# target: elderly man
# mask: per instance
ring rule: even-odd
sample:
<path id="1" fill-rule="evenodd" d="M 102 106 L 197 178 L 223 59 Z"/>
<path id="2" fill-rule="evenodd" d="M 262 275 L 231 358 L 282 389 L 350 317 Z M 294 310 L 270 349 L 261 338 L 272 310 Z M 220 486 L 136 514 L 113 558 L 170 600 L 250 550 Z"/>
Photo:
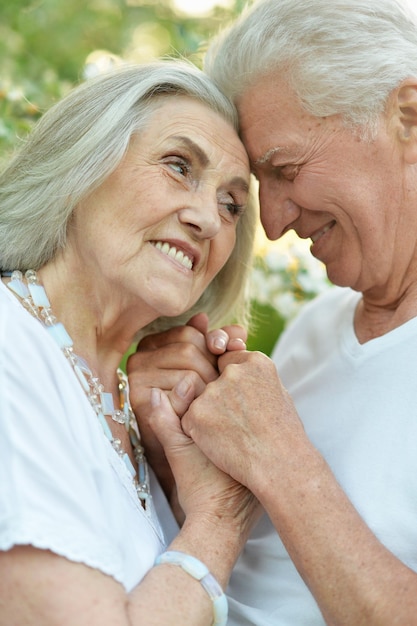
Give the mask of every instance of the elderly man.
<path id="1" fill-rule="evenodd" d="M 266 510 L 238 561 L 229 588 L 231 626 L 417 625 L 417 384 L 413 366 L 417 353 L 417 16 L 399 0 L 260 0 L 210 47 L 205 70 L 238 105 L 242 137 L 260 188 L 261 219 L 268 237 L 276 240 L 292 228 L 301 238 L 311 238 L 311 253 L 325 264 L 330 280 L 338 286 L 308 305 L 281 338 L 271 360 L 258 353 L 230 349 L 218 358 L 218 378 L 201 342 L 235 336 L 236 328 L 207 335 L 201 322 L 154 337 L 145 344 L 130 363 L 136 408 L 152 421 L 147 384 L 171 389 L 170 398 L 185 431 L 214 463 L 252 490 Z"/>

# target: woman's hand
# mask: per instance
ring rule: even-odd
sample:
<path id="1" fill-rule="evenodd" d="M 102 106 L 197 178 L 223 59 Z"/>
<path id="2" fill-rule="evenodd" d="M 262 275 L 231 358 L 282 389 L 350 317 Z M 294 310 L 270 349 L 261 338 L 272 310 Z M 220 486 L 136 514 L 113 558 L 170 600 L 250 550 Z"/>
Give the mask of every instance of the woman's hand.
<path id="1" fill-rule="evenodd" d="M 216 379 L 218 375 L 217 357 L 225 352 L 246 349 L 247 330 L 238 325 L 232 325 L 219 329 L 208 331 L 208 317 L 202 313 L 192 317 L 186 325 L 172 328 L 167 331 L 145 337 L 138 345 L 136 353 L 130 356 L 127 363 L 130 387 L 131 402 L 136 413 L 142 417 L 150 413 L 150 390 L 155 386 L 169 392 L 187 375 L 192 380 L 196 396 L 202 392 L 208 382 Z"/>
<path id="2" fill-rule="evenodd" d="M 167 392 L 176 414 L 182 416 L 193 399 L 201 394 L 207 384 L 218 377 L 217 357 L 228 350 L 234 351 L 245 348 L 247 333 L 241 326 L 233 325 L 219 329 L 208 331 L 208 317 L 204 314 L 198 314 L 189 320 L 187 325 L 173 328 L 167 331 L 145 337 L 138 345 L 137 352 L 129 357 L 127 365 L 129 380 L 131 404 L 139 423 L 142 441 L 146 451 L 147 458 L 157 475 L 160 483 L 174 508 L 176 501 L 175 483 L 163 449 L 149 425 L 149 420 L 152 409 L 151 402 L 151 391 L 154 386 Z"/>
<path id="3" fill-rule="evenodd" d="M 179 501 L 187 519 L 196 520 L 205 519 L 215 525 L 221 520 L 222 525 L 229 525 L 236 533 L 237 527 L 243 538 L 247 537 L 250 530 L 259 517 L 261 512 L 258 502 L 251 492 L 215 466 L 183 431 L 181 427 L 181 422 L 164 391 L 154 388 L 152 392 L 152 411 L 148 422 L 163 447 L 177 485 Z"/>

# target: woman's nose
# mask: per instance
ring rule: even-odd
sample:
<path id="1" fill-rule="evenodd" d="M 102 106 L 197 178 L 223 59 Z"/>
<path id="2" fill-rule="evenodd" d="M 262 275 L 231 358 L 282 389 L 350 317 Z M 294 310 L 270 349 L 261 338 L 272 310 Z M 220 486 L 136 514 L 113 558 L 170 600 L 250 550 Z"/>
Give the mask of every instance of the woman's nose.
<path id="1" fill-rule="evenodd" d="M 202 239 L 211 239 L 215 237 L 221 228 L 221 217 L 219 213 L 217 194 L 213 191 L 207 192 L 201 193 L 196 192 L 188 205 L 179 211 L 179 218 L 182 224 L 188 225 L 192 230 L 195 236 Z"/>

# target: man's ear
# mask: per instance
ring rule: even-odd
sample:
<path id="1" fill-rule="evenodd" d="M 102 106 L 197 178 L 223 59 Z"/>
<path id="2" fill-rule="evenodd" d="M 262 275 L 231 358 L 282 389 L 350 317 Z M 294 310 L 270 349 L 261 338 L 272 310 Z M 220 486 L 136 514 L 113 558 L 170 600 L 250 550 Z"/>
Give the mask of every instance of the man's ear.
<path id="1" fill-rule="evenodd" d="M 397 137 L 402 146 L 405 161 L 411 164 L 417 163 L 417 77 L 415 78 L 409 78 L 405 80 L 396 88 L 392 94 L 391 108 L 392 119 L 397 130 Z"/>

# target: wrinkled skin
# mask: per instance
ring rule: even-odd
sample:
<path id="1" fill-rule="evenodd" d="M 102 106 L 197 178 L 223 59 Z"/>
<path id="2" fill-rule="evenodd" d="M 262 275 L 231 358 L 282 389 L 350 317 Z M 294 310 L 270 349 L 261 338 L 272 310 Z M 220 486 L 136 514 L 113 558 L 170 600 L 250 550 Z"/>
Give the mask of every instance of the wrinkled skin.
<path id="1" fill-rule="evenodd" d="M 218 355 L 223 354 L 225 350 L 232 351 L 244 349 L 247 336 L 246 330 L 242 326 L 234 325 L 208 332 L 208 317 L 200 313 L 189 320 L 186 326 L 173 328 L 168 331 L 146 337 L 140 342 L 137 351 L 128 358 L 127 369 L 129 374 L 131 402 L 140 424 L 141 437 L 146 449 L 147 458 L 154 469 L 179 521 L 183 522 L 183 514 L 177 500 L 176 484 L 161 441 L 157 438 L 149 422 L 153 410 L 151 398 L 153 386 L 166 392 L 173 409 L 181 418 L 194 398 L 201 394 L 209 382 L 216 380 L 219 374 L 217 365 Z"/>

